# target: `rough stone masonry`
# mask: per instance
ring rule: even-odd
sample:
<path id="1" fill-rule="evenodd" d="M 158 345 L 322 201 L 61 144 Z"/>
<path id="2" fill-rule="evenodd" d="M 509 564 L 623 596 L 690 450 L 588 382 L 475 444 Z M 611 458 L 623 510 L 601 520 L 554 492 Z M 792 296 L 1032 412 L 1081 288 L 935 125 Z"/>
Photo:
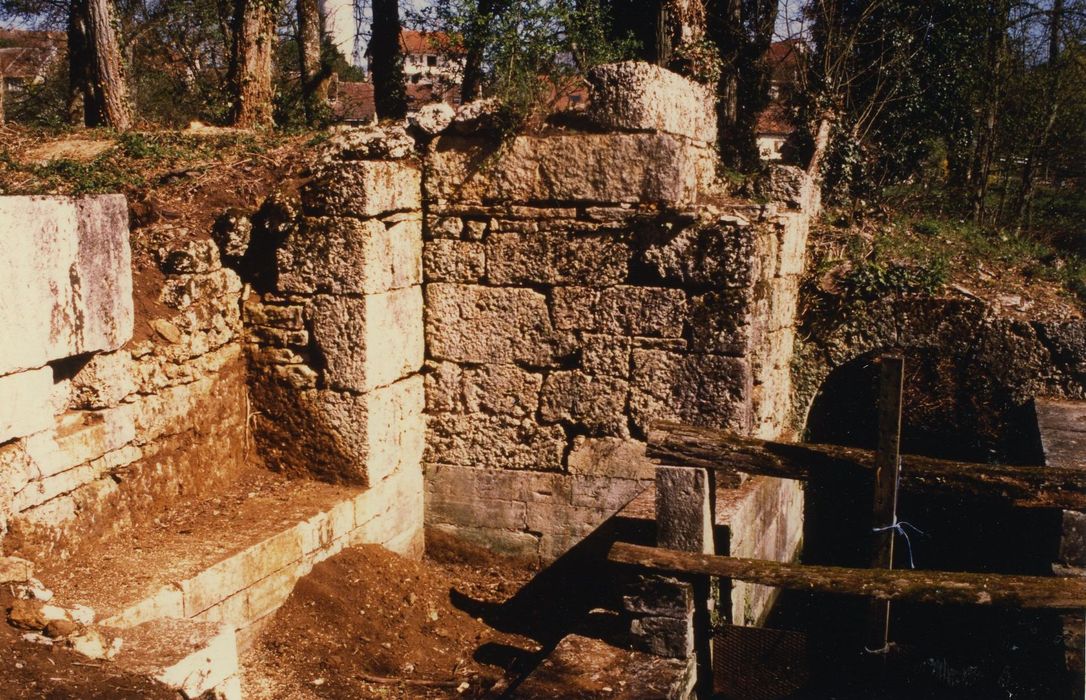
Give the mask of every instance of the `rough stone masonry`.
<path id="1" fill-rule="evenodd" d="M 515 137 L 501 144 L 460 119 L 428 146 L 423 166 L 427 433 L 425 458 L 428 525 L 509 554 L 549 560 L 561 554 L 644 489 L 653 472 L 644 457 L 646 431 L 654 419 L 674 419 L 765 436 L 778 436 L 789 407 L 792 328 L 813 190 L 802 172 L 780 168 L 765 189 L 776 202 L 728 201 L 715 186 L 713 102 L 706 90 L 661 68 L 633 62 L 596 68 L 586 130 Z"/>

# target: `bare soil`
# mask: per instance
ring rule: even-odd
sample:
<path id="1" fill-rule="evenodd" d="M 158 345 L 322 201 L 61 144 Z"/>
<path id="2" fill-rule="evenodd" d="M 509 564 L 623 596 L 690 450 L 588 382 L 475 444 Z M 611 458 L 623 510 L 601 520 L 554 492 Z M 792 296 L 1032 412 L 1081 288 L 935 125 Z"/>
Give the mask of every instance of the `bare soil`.
<path id="1" fill-rule="evenodd" d="M 47 646 L 22 640 L 22 632 L 0 622 L 0 673 L 3 679 L 0 683 L 0 697 L 7 699 L 88 700 L 176 700 L 177 693 L 151 680 L 120 672 L 108 662 L 96 662 L 59 645 Z"/>
<path id="2" fill-rule="evenodd" d="M 371 544 L 350 549 L 316 566 L 312 573 L 300 580 L 289 599 L 243 657 L 243 684 L 248 696 L 259 700 L 277 698 L 434 698 L 493 697 L 506 689 L 523 661 L 542 649 L 538 642 L 526 636 L 500 631 L 457 604 L 463 597 L 480 603 L 500 605 L 510 599 L 533 575 L 532 569 L 495 561 L 473 565 L 453 562 L 461 556 L 452 551 L 451 561 L 411 561 Z"/>

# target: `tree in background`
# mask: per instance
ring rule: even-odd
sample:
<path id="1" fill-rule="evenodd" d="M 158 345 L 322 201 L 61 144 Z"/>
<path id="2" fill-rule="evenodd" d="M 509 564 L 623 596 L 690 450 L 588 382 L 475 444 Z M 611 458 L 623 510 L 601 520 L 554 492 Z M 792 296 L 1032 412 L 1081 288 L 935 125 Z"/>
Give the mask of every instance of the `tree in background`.
<path id="1" fill-rule="evenodd" d="M 87 70 L 81 77 L 87 81 L 84 88 L 84 106 L 85 122 L 87 126 L 109 126 L 121 132 L 131 128 L 132 116 L 125 71 L 117 29 L 118 24 L 112 0 L 74 0 L 73 5 L 79 5 L 84 18 Z"/>
<path id="2" fill-rule="evenodd" d="M 321 123 L 327 116 L 328 83 L 332 72 L 330 64 L 323 60 L 324 54 L 322 50 L 322 22 L 318 0 L 297 0 L 297 39 L 299 54 L 301 93 L 307 123 L 312 126 Z"/>
<path id="3" fill-rule="evenodd" d="M 403 119 L 407 112 L 407 104 L 402 47 L 400 41 L 401 25 L 397 0 L 372 0 L 372 26 L 370 44 L 375 107 L 378 117 L 384 119 Z"/>
<path id="4" fill-rule="evenodd" d="M 245 128 L 272 126 L 273 90 L 273 56 L 276 45 L 276 29 L 278 6 L 277 0 L 235 0 L 233 20 L 233 45 L 231 57 L 229 83 L 232 89 L 233 105 L 231 115 L 232 125 Z"/>

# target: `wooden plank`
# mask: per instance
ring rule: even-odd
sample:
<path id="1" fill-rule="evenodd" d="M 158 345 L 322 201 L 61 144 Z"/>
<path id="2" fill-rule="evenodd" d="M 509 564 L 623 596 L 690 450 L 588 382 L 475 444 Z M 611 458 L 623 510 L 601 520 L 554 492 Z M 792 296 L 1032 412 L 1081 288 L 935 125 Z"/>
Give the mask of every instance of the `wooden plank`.
<path id="1" fill-rule="evenodd" d="M 1070 577 L 1045 577 L 911 570 L 862 569 L 794 564 L 771 561 L 689 553 L 618 542 L 611 547 L 609 560 L 616 563 L 634 565 L 677 573 L 700 574 L 745 581 L 758 584 L 807 591 L 866 596 L 884 600 L 902 600 L 934 604 L 988 605 L 1028 608 L 1079 609 L 1086 607 L 1086 578 Z"/>
<path id="2" fill-rule="evenodd" d="M 871 477 L 875 460 L 874 451 L 831 445 L 787 443 L 740 437 L 719 429 L 696 427 L 677 423 L 657 422 L 650 431 L 647 453 L 650 458 L 670 465 L 706 468 L 803 480 L 821 475 L 864 476 Z M 949 495 L 1004 502 L 1020 507 L 1086 509 L 1086 471 L 1076 468 L 1002 465 L 949 461 L 905 454 L 901 460 L 900 489 L 912 492 Z"/>
<path id="3" fill-rule="evenodd" d="M 878 402 L 878 445 L 876 449 L 872 514 L 872 568 L 892 570 L 897 512 L 903 391 L 904 359 L 901 355 L 886 355 L 880 358 L 880 390 Z M 873 599 L 869 611 L 867 649 L 883 650 L 888 644 L 890 607 L 890 601 Z"/>

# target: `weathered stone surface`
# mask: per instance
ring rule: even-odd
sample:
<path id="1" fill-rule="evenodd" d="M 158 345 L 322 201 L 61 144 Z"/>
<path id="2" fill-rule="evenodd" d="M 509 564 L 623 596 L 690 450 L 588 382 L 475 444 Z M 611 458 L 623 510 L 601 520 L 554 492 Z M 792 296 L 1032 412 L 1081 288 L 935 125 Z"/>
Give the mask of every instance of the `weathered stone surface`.
<path id="1" fill-rule="evenodd" d="M 641 258 L 664 280 L 690 285 L 747 288 L 760 276 L 762 260 L 756 241 L 759 234 L 754 227 L 725 222 L 693 224 L 675 231 L 664 229 L 659 232 L 658 239 L 646 248 Z"/>
<path id="2" fill-rule="evenodd" d="M 677 205 L 696 201 L 700 184 L 710 180 L 713 168 L 711 152 L 705 147 L 679 137 L 663 134 L 570 134 L 541 137 L 520 136 L 510 140 L 496 158 L 490 151 L 494 148 L 480 142 L 446 135 L 439 138 L 428 154 L 427 194 L 439 204 L 443 202 L 573 202 L 577 201 Z"/>
<path id="3" fill-rule="evenodd" d="M 33 563 L 25 559 L 11 556 L 0 557 L 0 584 L 19 583 L 29 581 L 33 576 Z"/>
<path id="4" fill-rule="evenodd" d="M 380 126 L 354 127 L 340 127 L 334 130 L 331 137 L 322 151 L 322 159 L 326 161 L 335 160 L 344 160 L 348 161 L 367 160 L 402 159 L 414 153 L 414 141 L 402 126 L 385 124 Z"/>
<path id="5" fill-rule="evenodd" d="M 655 474 L 655 486 L 657 534 L 657 546 L 701 554 L 715 554 L 713 534 L 713 513 L 711 503 L 711 495 L 714 485 L 707 470 L 682 467 L 657 466 Z"/>
<path id="6" fill-rule="evenodd" d="M 559 470 L 563 465 L 562 461 L 567 441 L 561 426 L 539 424 L 530 418 L 519 418 L 481 414 L 439 414 L 430 416 L 427 424 L 426 461 L 453 465 L 507 469 Z"/>
<path id="7" fill-rule="evenodd" d="M 652 479 L 654 474 L 654 464 L 645 455 L 646 443 L 636 440 L 610 437 L 596 438 L 578 436 L 568 457 L 568 468 L 571 473 L 597 476 L 634 479 Z"/>
<path id="8" fill-rule="evenodd" d="M 541 366 L 552 364 L 565 350 L 566 341 L 553 330 L 544 295 L 529 289 L 519 288 L 492 288 L 479 286 L 436 283 L 426 287 L 426 333 L 429 353 L 436 359 L 477 363 L 503 363 L 524 362 Z"/>
<path id="9" fill-rule="evenodd" d="M 676 289 L 630 286 L 619 286 L 600 289 L 585 287 L 561 287 L 554 290 L 554 314 L 556 326 L 562 330 L 576 329 L 597 333 L 673 338 L 679 338 L 682 333 L 686 302 L 685 293 Z"/>
<path id="10" fill-rule="evenodd" d="M 434 282 L 478 283 L 486 273 L 486 257 L 484 245 L 478 242 L 454 240 L 441 238 L 428 241 L 425 245 L 423 253 L 423 265 L 426 282 Z"/>
<path id="11" fill-rule="evenodd" d="M 291 233 L 276 254 L 279 273 L 277 285 L 280 291 L 287 293 L 372 294 L 419 284 L 422 279 L 422 246 L 421 221 L 417 219 L 401 221 L 390 226 L 378 220 L 341 218 L 305 218 L 298 229 Z"/>
<path id="12" fill-rule="evenodd" d="M 108 408 L 116 405 L 124 398 L 137 390 L 137 369 L 130 353 L 122 351 L 111 353 L 96 354 L 87 363 L 71 380 L 71 404 L 72 408 L 91 409 Z"/>
<path id="13" fill-rule="evenodd" d="M 810 209 L 816 195 L 817 187 L 810 176 L 803 169 L 796 166 L 772 164 L 768 168 L 763 176 L 758 178 L 754 184 L 755 195 L 767 201 L 782 203 L 789 207 L 805 210 Z"/>
<path id="14" fill-rule="evenodd" d="M 369 218 L 388 212 L 421 209 L 420 173 L 417 168 L 404 162 L 386 161 L 332 161 L 315 170 L 313 178 L 302 190 L 302 204 L 307 214 Z"/>
<path id="15" fill-rule="evenodd" d="M 491 233 L 486 242 L 487 279 L 494 284 L 576 284 L 590 286 L 607 286 L 626 282 L 632 252 L 628 244 L 616 235 Z"/>
<path id="16" fill-rule="evenodd" d="M 629 385 L 625 380 L 609 377 L 594 376 L 575 371 L 562 371 L 549 374 L 543 386 L 540 403 L 540 414 L 545 422 L 562 422 L 582 426 L 594 435 L 628 436 L 626 409 L 629 393 Z"/>
<path id="17" fill-rule="evenodd" d="M 610 376 L 622 378 L 628 378 L 630 373 L 630 354 L 632 346 L 631 338 L 622 336 L 591 334 L 587 333 L 582 335 L 582 367 L 588 373 L 601 376 Z"/>
<path id="18" fill-rule="evenodd" d="M 50 401 L 50 395 L 53 388 L 53 372 L 48 366 L 40 369 L 17 373 L 0 377 L 0 443 L 51 427 L 53 420 L 53 413 Z"/>
<path id="19" fill-rule="evenodd" d="M 431 136 L 441 133 L 452 123 L 456 113 L 448 103 L 442 101 L 425 105 L 408 117 L 412 126 Z"/>
<path id="20" fill-rule="evenodd" d="M 1086 514 L 1073 511 L 1062 511 L 1062 528 L 1058 558 L 1059 563 L 1072 567 L 1086 567 Z"/>
<path id="21" fill-rule="evenodd" d="M 456 111 L 452 124 L 453 129 L 458 133 L 465 134 L 472 134 L 489 131 L 493 131 L 499 127 L 503 108 L 499 100 L 495 98 L 485 98 L 474 100 L 461 105 Z"/>
<path id="22" fill-rule="evenodd" d="M 752 351 L 765 333 L 764 319 L 757 319 L 759 307 L 753 297 L 754 289 L 736 289 L 708 293 L 691 299 L 691 349 L 697 352 L 717 353 L 738 356 L 743 356 Z"/>
<path id="23" fill-rule="evenodd" d="M 694 635 L 692 616 L 686 619 L 666 617 L 648 617 L 636 619 L 631 622 L 630 641 L 636 647 L 656 655 L 671 658 L 688 658 L 694 652 Z"/>
<path id="24" fill-rule="evenodd" d="M 203 273 L 215 271 L 221 267 L 220 254 L 215 242 L 209 239 L 185 241 L 183 245 L 161 249 L 157 251 L 160 268 L 167 274 Z"/>
<path id="25" fill-rule="evenodd" d="M 245 255 L 249 247 L 253 227 L 251 219 L 243 210 L 233 208 L 228 210 L 218 218 L 212 228 L 211 235 L 219 248 L 221 255 L 237 260 Z"/>
<path id="26" fill-rule="evenodd" d="M 655 574 L 643 574 L 630 584 L 623 595 L 623 608 L 628 612 L 636 614 L 678 618 L 683 619 L 693 614 L 694 608 L 693 590 L 691 584 L 672 577 Z"/>
<path id="27" fill-rule="evenodd" d="M 744 359 L 712 355 L 688 355 L 659 350 L 636 350 L 632 352 L 634 369 L 631 379 L 631 413 L 633 421 L 641 431 L 646 431 L 653 420 L 676 420 L 693 424 L 745 431 L 750 421 L 750 401 L 752 382 L 749 364 Z"/>
<path id="28" fill-rule="evenodd" d="M 590 101 L 587 114 L 594 123 L 606 129 L 634 131 L 655 131 L 671 133 L 711 143 L 716 141 L 716 116 L 714 95 L 709 89 L 662 67 L 639 61 L 627 61 L 598 66 L 589 71 Z"/>
<path id="29" fill-rule="evenodd" d="M 421 369 L 425 351 L 423 323 L 422 291 L 418 286 L 359 297 L 317 296 L 311 306 L 313 338 L 325 362 L 324 373 L 330 386 L 334 388 L 362 391 L 389 384 Z"/>
<path id="30" fill-rule="evenodd" d="M 117 349 L 131 337 L 133 318 L 131 263 L 126 200 L 121 195 L 74 198 L 57 197 L 0 197 L 0 218 L 8 232 L 0 249 L 0 326 L 5 330 L 0 337 L 0 375 L 40 367 L 49 361 L 88 352 Z"/>
<path id="31" fill-rule="evenodd" d="M 209 273 L 191 274 L 184 274 L 168 277 L 164 283 L 158 299 L 165 305 L 173 309 L 185 310 L 194 304 L 202 302 L 213 303 L 215 299 L 231 294 L 236 294 L 241 291 L 243 285 L 237 273 L 233 270 L 224 268 Z"/>

